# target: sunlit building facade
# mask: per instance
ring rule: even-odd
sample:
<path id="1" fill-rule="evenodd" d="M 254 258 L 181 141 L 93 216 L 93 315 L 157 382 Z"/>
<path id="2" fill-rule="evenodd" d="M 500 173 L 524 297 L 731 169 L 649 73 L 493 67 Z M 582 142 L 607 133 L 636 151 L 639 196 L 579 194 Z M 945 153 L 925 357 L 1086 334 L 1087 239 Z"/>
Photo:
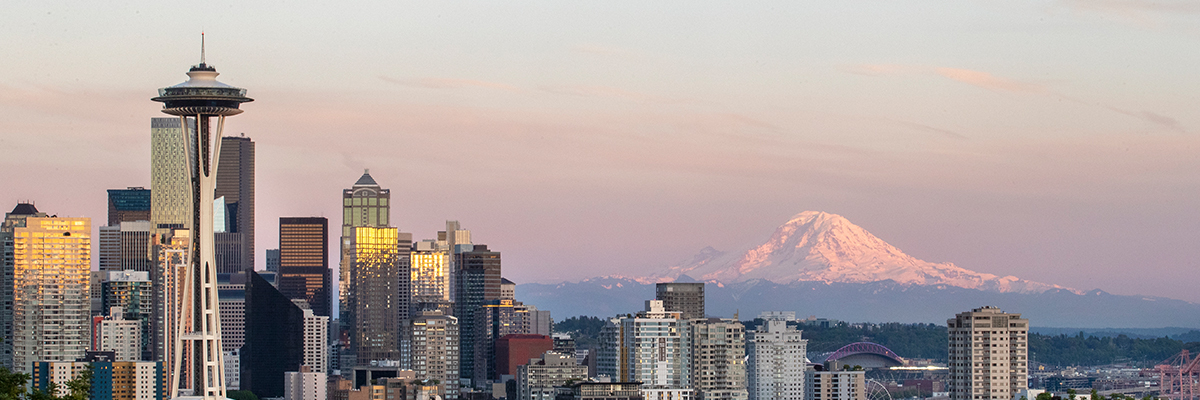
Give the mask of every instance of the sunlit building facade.
<path id="1" fill-rule="evenodd" d="M 90 343 L 90 284 L 91 224 L 89 218 L 26 217 L 24 226 L 12 228 L 14 286 L 13 309 L 13 371 L 20 373 L 29 373 L 34 361 L 72 361 L 84 355 Z"/>
<path id="2" fill-rule="evenodd" d="M 349 189 L 343 190 L 343 221 L 339 243 L 341 254 L 339 273 L 339 303 L 340 311 L 339 318 L 343 326 L 352 331 L 357 324 L 356 317 L 357 303 L 355 297 L 357 291 L 352 287 L 356 282 L 352 275 L 355 264 L 355 250 L 354 243 L 357 227 L 385 228 L 390 226 L 390 190 L 381 188 L 366 170 L 363 174 Z"/>
<path id="3" fill-rule="evenodd" d="M 328 262 L 328 220 L 323 217 L 280 217 L 279 222 L 279 288 L 282 293 L 292 299 L 301 299 L 306 301 L 316 315 L 331 316 L 331 273 Z"/>
<path id="4" fill-rule="evenodd" d="M 411 245 L 411 234 L 401 232 L 396 228 L 357 227 L 351 244 L 354 251 L 352 278 L 354 282 L 356 302 L 354 311 L 356 320 L 351 333 L 351 345 L 355 350 L 358 365 L 368 365 L 373 361 L 400 361 L 401 334 L 399 330 L 403 317 L 409 313 L 408 288 L 409 257 Z"/>
<path id="5" fill-rule="evenodd" d="M 450 253 L 433 241 L 422 241 L 417 243 L 411 254 L 411 299 L 412 304 L 431 303 L 448 303 L 452 301 L 451 292 Z"/>

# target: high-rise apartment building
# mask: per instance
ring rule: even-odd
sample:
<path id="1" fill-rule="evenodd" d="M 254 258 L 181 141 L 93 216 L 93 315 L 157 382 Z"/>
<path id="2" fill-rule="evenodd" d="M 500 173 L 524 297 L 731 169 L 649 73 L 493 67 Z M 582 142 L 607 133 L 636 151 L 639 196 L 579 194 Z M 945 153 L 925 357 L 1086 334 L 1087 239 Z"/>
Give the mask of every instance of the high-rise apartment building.
<path id="1" fill-rule="evenodd" d="M 98 271 L 105 275 L 101 285 L 101 306 L 107 316 L 111 318 L 116 316 L 111 315 L 110 310 L 120 309 L 124 314 L 119 317 L 125 321 L 131 321 L 139 325 L 141 334 L 137 358 L 127 359 L 120 359 L 120 361 L 134 361 L 151 360 L 153 356 L 153 342 L 151 336 L 155 309 L 154 304 L 155 295 L 149 272 L 127 270 L 129 271 Z"/>
<path id="2" fill-rule="evenodd" d="M 495 343 L 501 337 L 512 334 L 529 334 L 527 310 L 518 303 L 511 300 L 494 300 L 483 303 L 475 312 L 473 362 L 475 366 L 473 370 L 474 374 L 471 378 L 472 384 L 477 388 L 483 388 L 499 378 L 496 368 L 496 361 Z"/>
<path id="3" fill-rule="evenodd" d="M 353 251 L 353 263 L 351 276 L 353 280 L 354 322 L 351 329 L 351 346 L 355 352 L 358 366 L 366 366 L 372 361 L 401 361 L 401 333 L 398 328 L 409 313 L 408 292 L 408 280 L 409 256 L 411 248 L 411 234 L 399 232 L 397 228 L 357 227 L 350 245 Z"/>
<path id="4" fill-rule="evenodd" d="M 801 338 L 802 332 L 790 326 L 784 320 L 768 320 L 755 331 L 749 332 L 746 352 L 748 356 L 747 362 L 748 398 L 752 400 L 804 400 L 804 382 L 807 363 L 806 359 L 807 341 Z"/>
<path id="5" fill-rule="evenodd" d="M 355 229 L 359 227 L 390 228 L 390 190 L 381 188 L 371 176 L 368 169 L 349 189 L 343 190 L 343 221 L 339 244 L 341 253 L 339 276 L 339 318 L 346 329 L 351 331 L 356 325 L 355 315 L 357 304 L 354 297 L 357 292 L 353 287 L 356 282 L 352 275 L 352 271 L 355 264 L 355 252 L 354 241 L 357 234 Z"/>
<path id="6" fill-rule="evenodd" d="M 103 271 L 122 271 L 126 270 L 151 271 L 153 261 L 152 224 L 147 220 L 139 221 L 124 221 L 112 226 L 99 227 L 100 236 L 98 254 L 99 268 Z"/>
<path id="7" fill-rule="evenodd" d="M 124 319 L 125 313 L 121 307 L 111 307 L 109 314 L 97 326 L 96 336 L 97 340 L 96 346 L 98 351 L 110 351 L 114 353 L 117 361 L 142 361 L 143 331 L 141 321 Z"/>
<path id="8" fill-rule="evenodd" d="M 229 353 L 235 352 L 243 346 L 245 342 L 246 316 L 246 285 L 247 275 L 245 271 L 237 273 L 218 273 L 218 311 L 220 318 L 222 345 L 223 351 Z M 234 375 L 227 371 L 225 375 Z"/>
<path id="9" fill-rule="evenodd" d="M 151 190 L 140 187 L 129 187 L 125 189 L 108 189 L 108 226 L 117 226 L 122 222 L 145 221 L 151 221 Z"/>
<path id="10" fill-rule="evenodd" d="M 705 318 L 705 298 L 703 282 L 676 282 L 672 283 L 656 283 L 656 299 L 662 301 L 665 309 L 669 311 L 677 311 L 681 313 L 683 319 L 691 320 Z"/>
<path id="11" fill-rule="evenodd" d="M 412 369 L 417 379 L 439 382 L 438 394 L 444 398 L 449 399 L 459 398 L 459 366 L 460 360 L 458 319 L 452 316 L 444 315 L 438 311 L 429 311 L 411 319 L 407 325 L 405 335 L 409 345 L 408 354 Z"/>
<path id="12" fill-rule="evenodd" d="M 1028 353 L 1027 340 L 1029 321 L 1014 313 L 1006 313 L 993 306 L 986 306 L 961 313 L 947 320 L 949 340 L 949 391 L 951 400 L 999 399 L 1010 400 L 1020 392 L 1028 388 Z"/>
<path id="13" fill-rule="evenodd" d="M 282 293 L 292 299 L 301 299 L 307 301 L 316 315 L 331 316 L 331 273 L 328 262 L 328 220 L 323 217 L 281 217 L 279 221 L 279 253 L 280 257 L 279 272 L 279 288 Z"/>
<path id="14" fill-rule="evenodd" d="M 162 362 L 169 380 L 172 374 L 175 328 L 178 318 L 181 285 L 185 269 L 189 261 L 187 256 L 190 243 L 190 231 L 186 229 L 158 229 L 153 238 L 155 259 L 153 268 L 150 275 L 154 294 L 153 304 L 152 331 L 150 335 L 153 351 L 153 360 Z"/>
<path id="15" fill-rule="evenodd" d="M 430 240 L 423 240 L 414 244 L 410 259 L 410 280 L 412 312 L 415 316 L 418 310 L 425 309 L 435 309 L 442 304 L 449 304 L 452 300 L 450 263 L 451 254 L 449 250 L 438 241 Z"/>
<path id="16" fill-rule="evenodd" d="M 643 392 L 653 388 L 673 391 L 691 389 L 693 380 L 689 364 L 692 360 L 691 333 L 687 320 L 680 319 L 680 312 L 665 310 L 662 300 L 648 300 L 645 310 L 632 317 L 613 319 L 602 329 L 599 347 L 598 373 L 612 376 L 619 381 L 635 381 L 643 383 Z M 661 392 L 665 394 L 676 392 Z"/>
<path id="17" fill-rule="evenodd" d="M 324 376 L 329 365 L 329 349 L 327 345 L 328 339 L 329 317 L 317 315 L 310 309 L 303 309 L 304 319 L 304 343 L 302 368 L 307 368 L 310 372 L 319 373 Z"/>
<path id="18" fill-rule="evenodd" d="M 169 229 L 190 229 L 192 213 L 192 199 L 188 165 L 196 160 L 188 160 L 192 153 L 190 144 L 195 142 L 195 125 L 190 126 L 185 136 L 178 117 L 151 118 L 151 220 L 156 230 Z"/>
<path id="19" fill-rule="evenodd" d="M 0 336 L 8 338 L 13 337 L 13 309 L 15 281 L 14 234 L 17 227 L 25 227 L 27 217 L 48 217 L 48 214 L 39 212 L 33 204 L 20 203 L 10 212 L 6 214 L 0 229 L 0 255 L 3 263 L 0 278 L 0 318 Z M 13 369 L 13 348 L 11 340 L 0 341 L 0 365 L 11 370 Z M 99 307 L 99 293 L 93 293 L 97 299 L 96 306 Z"/>
<path id="20" fill-rule="evenodd" d="M 6 218 L 3 227 L 6 258 L 11 251 L 12 289 L 12 300 L 11 322 L 11 335 L 5 335 L 12 344 L 12 371 L 22 373 L 30 372 L 34 361 L 72 361 L 84 355 L 91 342 L 90 316 L 91 312 L 90 288 L 91 227 L 89 218 L 58 218 L 41 214 L 30 204 L 20 204 Z"/>
<path id="21" fill-rule="evenodd" d="M 693 386 L 701 400 L 746 400 L 748 396 L 745 357 L 746 335 L 744 325 L 738 321 L 731 319 L 709 318 L 690 321 L 692 357 L 691 363 Z"/>
<path id="22" fill-rule="evenodd" d="M 475 312 L 486 302 L 500 299 L 501 252 L 489 250 L 487 246 L 482 244 L 458 245 L 459 251 L 454 254 L 456 269 L 456 294 L 454 315 L 459 318 L 459 326 L 461 337 L 469 339 L 460 341 L 462 358 L 473 361 L 460 363 L 460 375 L 468 379 L 474 376 L 474 332 Z"/>
<path id="23" fill-rule="evenodd" d="M 255 210 L 255 142 L 243 135 L 235 137 L 222 137 L 219 157 L 217 161 L 217 170 L 214 199 L 224 199 L 223 204 L 226 224 L 222 233 L 217 234 L 218 238 L 218 254 L 227 254 L 222 260 L 218 260 L 218 273 L 235 273 L 247 269 L 253 269 L 255 248 L 254 240 L 255 226 L 254 214 Z M 225 247 L 231 251 L 222 252 L 220 247 Z M 224 246 L 220 245 L 222 241 L 227 242 Z"/>

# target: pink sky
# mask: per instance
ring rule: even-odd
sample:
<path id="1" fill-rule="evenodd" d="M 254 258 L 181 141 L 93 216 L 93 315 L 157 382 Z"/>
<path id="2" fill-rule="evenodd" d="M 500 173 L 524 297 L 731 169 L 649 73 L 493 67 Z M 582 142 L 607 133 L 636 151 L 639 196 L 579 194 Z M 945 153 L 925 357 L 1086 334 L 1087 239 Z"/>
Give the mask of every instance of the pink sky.
<path id="1" fill-rule="evenodd" d="M 104 219 L 105 189 L 149 185 L 149 118 L 159 116 L 154 90 L 183 81 L 186 68 L 198 61 L 198 31 L 208 31 L 208 58 L 227 83 L 247 88 L 255 101 L 229 123 L 227 134 L 245 133 L 258 143 L 257 249 L 276 248 L 278 216 L 325 216 L 340 225 L 339 196 L 366 169 L 394 194 L 393 223 L 420 238 L 431 238 L 446 219 L 458 219 L 479 241 L 505 253 L 505 275 L 517 282 L 571 280 L 613 273 L 636 274 L 684 260 L 708 244 L 724 251 L 765 238 L 792 214 L 811 209 L 838 213 L 916 257 L 986 272 L 1086 289 L 1200 300 L 1188 282 L 1200 279 L 1200 152 L 1196 39 L 1200 10 L 1187 2 L 1107 1 L 776 3 L 730 6 L 704 3 L 513 4 L 498 2 L 453 6 L 383 2 L 351 8 L 323 4 L 213 2 L 200 11 L 160 2 L 107 5 L 68 2 L 8 6 L 0 21 L 0 150 L 0 206 L 33 199 L 44 212 Z"/>

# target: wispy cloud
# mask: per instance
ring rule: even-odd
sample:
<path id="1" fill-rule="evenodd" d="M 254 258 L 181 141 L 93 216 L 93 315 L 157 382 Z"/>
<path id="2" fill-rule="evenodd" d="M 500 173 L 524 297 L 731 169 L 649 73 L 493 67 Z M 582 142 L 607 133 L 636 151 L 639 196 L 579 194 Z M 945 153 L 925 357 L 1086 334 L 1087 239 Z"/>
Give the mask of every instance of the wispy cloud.
<path id="1" fill-rule="evenodd" d="M 919 123 L 909 121 L 897 120 L 889 120 L 886 121 L 899 125 L 916 130 L 936 134 L 944 137 L 956 139 L 967 139 L 967 137 L 959 133 L 949 130 L 939 128 Z"/>
<path id="2" fill-rule="evenodd" d="M 1072 9 L 1098 11 L 1122 14 L 1130 16 L 1141 13 L 1162 13 L 1185 14 L 1200 14 L 1200 4 L 1193 1 L 1158 1 L 1136 0 L 1062 0 L 1061 3 Z"/>
<path id="3" fill-rule="evenodd" d="M 839 66 L 838 69 L 844 72 L 860 75 L 871 76 L 892 75 L 902 73 L 911 72 L 914 67 L 894 64 L 852 64 Z"/>
<path id="4" fill-rule="evenodd" d="M 575 52 L 604 57 L 622 59 L 633 59 L 642 58 L 642 55 L 635 51 L 629 49 L 607 45 L 591 44 L 582 44 L 571 47 L 571 50 Z"/>
<path id="5" fill-rule="evenodd" d="M 1106 109 L 1125 115 L 1141 119 L 1145 121 L 1165 127 L 1180 132 L 1187 132 L 1176 119 L 1149 111 L 1144 110 L 1139 112 L 1126 110 L 1111 106 L 1105 106 Z"/>
<path id="6" fill-rule="evenodd" d="M 508 84 L 470 79 L 426 77 L 422 78 L 393 78 L 385 76 L 379 76 L 380 80 L 408 87 L 430 89 L 447 89 L 470 88 L 474 87 L 519 92 L 523 91 L 522 89 Z"/>
<path id="7" fill-rule="evenodd" d="M 1096 103 L 1083 100 L 1057 92 L 1042 84 L 997 76 L 988 72 L 961 68 L 916 66 L 889 64 L 855 64 L 838 67 L 841 71 L 854 74 L 872 76 L 910 74 L 933 74 L 959 82 L 996 92 L 1024 94 L 1050 97 L 1079 104 L 1096 105 Z M 1175 118 L 1146 110 L 1134 111 L 1106 105 L 1098 105 L 1104 109 L 1141 120 L 1179 132 L 1188 132 Z M 965 138 L 958 133 L 915 123 L 900 121 L 891 121 L 912 128 L 946 135 L 950 137 Z M 1180 10 L 1189 10 L 1192 8 L 1180 6 Z M 1200 11 L 1200 3 L 1196 8 Z"/>
<path id="8" fill-rule="evenodd" d="M 986 72 L 964 69 L 940 67 L 933 70 L 938 74 L 944 77 L 986 89 L 997 91 L 1021 93 L 1047 93 L 1047 91 L 1043 86 L 1036 84 L 998 77 Z"/>
<path id="9" fill-rule="evenodd" d="M 637 102 L 656 103 L 683 103 L 688 101 L 684 99 L 670 98 L 648 94 L 615 87 L 592 85 L 557 85 L 553 86 L 543 86 L 538 89 L 548 93 L 577 96 L 586 97 L 597 97 L 618 98 Z"/>

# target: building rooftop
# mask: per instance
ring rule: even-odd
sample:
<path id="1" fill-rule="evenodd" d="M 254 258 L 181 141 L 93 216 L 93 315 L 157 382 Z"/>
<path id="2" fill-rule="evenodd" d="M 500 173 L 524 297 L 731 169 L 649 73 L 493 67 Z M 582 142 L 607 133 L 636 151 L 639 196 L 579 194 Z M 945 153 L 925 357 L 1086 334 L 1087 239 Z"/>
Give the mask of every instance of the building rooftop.
<path id="1" fill-rule="evenodd" d="M 369 169 L 364 170 L 364 174 L 354 183 L 354 186 L 379 186 L 369 173 Z"/>
<path id="2" fill-rule="evenodd" d="M 33 204 L 29 203 L 18 203 L 15 207 L 10 214 L 15 215 L 35 215 L 39 213 L 39 212 Z"/>

